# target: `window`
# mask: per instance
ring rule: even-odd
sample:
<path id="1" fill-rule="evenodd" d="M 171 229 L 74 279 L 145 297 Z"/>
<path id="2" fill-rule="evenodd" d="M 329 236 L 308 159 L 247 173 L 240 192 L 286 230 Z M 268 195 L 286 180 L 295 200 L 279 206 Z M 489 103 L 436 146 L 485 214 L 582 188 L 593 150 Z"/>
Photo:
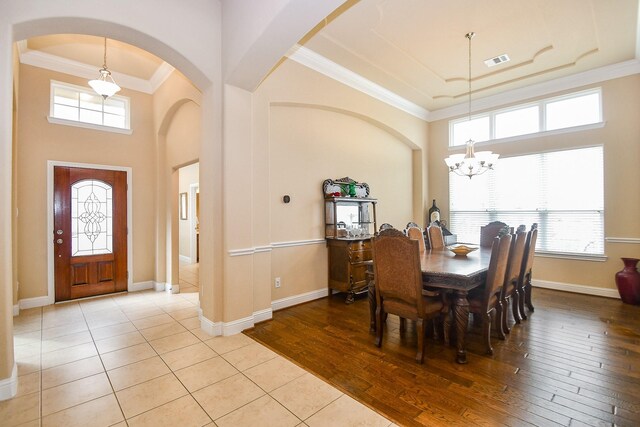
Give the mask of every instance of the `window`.
<path id="1" fill-rule="evenodd" d="M 450 121 L 450 146 L 462 146 L 470 139 L 479 142 L 580 126 L 602 122 L 601 103 L 601 90 L 599 88 L 548 99 L 473 116 L 470 122 L 467 117 Z"/>
<path id="2" fill-rule="evenodd" d="M 52 81 L 51 88 L 50 122 L 53 122 L 100 129 L 118 131 L 123 130 L 125 134 L 130 128 L 129 98 L 121 96 L 112 96 L 105 100 L 90 89 L 78 86 Z"/>
<path id="3" fill-rule="evenodd" d="M 515 227 L 524 223 L 528 230 L 532 223 L 538 223 L 539 231 L 536 251 L 569 254 L 604 255 L 603 148 L 593 147 L 527 155 L 501 159 L 493 172 L 467 179 L 450 177 L 450 227 L 461 242 L 479 243 L 480 227 L 492 221 L 501 221 Z"/>

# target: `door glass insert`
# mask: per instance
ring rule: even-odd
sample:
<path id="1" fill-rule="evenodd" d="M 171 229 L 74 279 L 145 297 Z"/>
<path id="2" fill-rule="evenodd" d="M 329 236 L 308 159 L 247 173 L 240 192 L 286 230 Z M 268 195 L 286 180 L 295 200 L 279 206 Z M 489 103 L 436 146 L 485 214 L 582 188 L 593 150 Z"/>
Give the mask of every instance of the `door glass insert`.
<path id="1" fill-rule="evenodd" d="M 102 181 L 96 180 L 84 180 L 74 183 L 71 187 L 71 202 L 72 256 L 81 256 L 113 253 L 113 229 L 112 225 L 113 213 L 113 193 L 112 186 Z"/>

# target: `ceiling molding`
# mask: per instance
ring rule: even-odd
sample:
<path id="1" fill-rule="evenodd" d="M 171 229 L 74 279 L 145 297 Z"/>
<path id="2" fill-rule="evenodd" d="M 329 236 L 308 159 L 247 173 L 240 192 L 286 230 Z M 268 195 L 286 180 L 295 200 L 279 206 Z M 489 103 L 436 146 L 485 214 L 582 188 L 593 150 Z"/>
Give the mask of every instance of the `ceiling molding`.
<path id="1" fill-rule="evenodd" d="M 286 55 L 290 59 L 330 78 L 377 99 L 405 112 L 426 121 L 429 115 L 429 111 L 394 93 L 350 70 L 320 55 L 309 49 L 299 45 L 295 45 Z"/>
<path id="2" fill-rule="evenodd" d="M 554 80 L 540 83 L 475 100 L 472 105 L 472 112 L 499 107 L 511 103 L 526 100 L 534 97 L 546 95 L 618 78 L 640 73 L 640 59 L 631 60 L 559 78 Z M 431 111 L 427 119 L 429 122 L 453 117 L 468 114 L 468 107 L 465 103 Z"/>
<path id="3" fill-rule="evenodd" d="M 64 58 L 46 53 L 28 49 L 26 39 L 16 43 L 18 48 L 20 63 L 63 73 L 86 79 L 95 79 L 98 75 L 99 67 Z M 149 94 L 153 94 L 158 87 L 166 80 L 175 69 L 164 61 L 149 80 L 113 71 L 112 76 L 119 86 L 129 89 Z"/>

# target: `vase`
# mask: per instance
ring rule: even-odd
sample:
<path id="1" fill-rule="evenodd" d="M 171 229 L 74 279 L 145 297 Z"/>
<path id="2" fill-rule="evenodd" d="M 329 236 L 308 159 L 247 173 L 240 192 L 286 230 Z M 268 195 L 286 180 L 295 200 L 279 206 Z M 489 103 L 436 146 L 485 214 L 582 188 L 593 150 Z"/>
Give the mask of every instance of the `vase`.
<path id="1" fill-rule="evenodd" d="M 624 268 L 615 274 L 615 280 L 622 302 L 629 304 L 640 304 L 640 274 L 637 269 L 636 266 L 640 259 L 632 258 L 621 258 L 624 264 Z"/>

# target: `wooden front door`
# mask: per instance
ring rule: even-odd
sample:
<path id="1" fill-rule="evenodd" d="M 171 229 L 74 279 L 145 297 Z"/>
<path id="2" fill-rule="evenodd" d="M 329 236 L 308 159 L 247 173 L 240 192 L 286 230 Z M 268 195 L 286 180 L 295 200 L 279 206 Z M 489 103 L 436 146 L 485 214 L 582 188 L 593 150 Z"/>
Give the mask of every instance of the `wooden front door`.
<path id="1" fill-rule="evenodd" d="M 55 301 L 61 301 L 127 290 L 127 181 L 126 172 L 120 171 L 62 167 L 54 167 L 54 231 Z"/>

